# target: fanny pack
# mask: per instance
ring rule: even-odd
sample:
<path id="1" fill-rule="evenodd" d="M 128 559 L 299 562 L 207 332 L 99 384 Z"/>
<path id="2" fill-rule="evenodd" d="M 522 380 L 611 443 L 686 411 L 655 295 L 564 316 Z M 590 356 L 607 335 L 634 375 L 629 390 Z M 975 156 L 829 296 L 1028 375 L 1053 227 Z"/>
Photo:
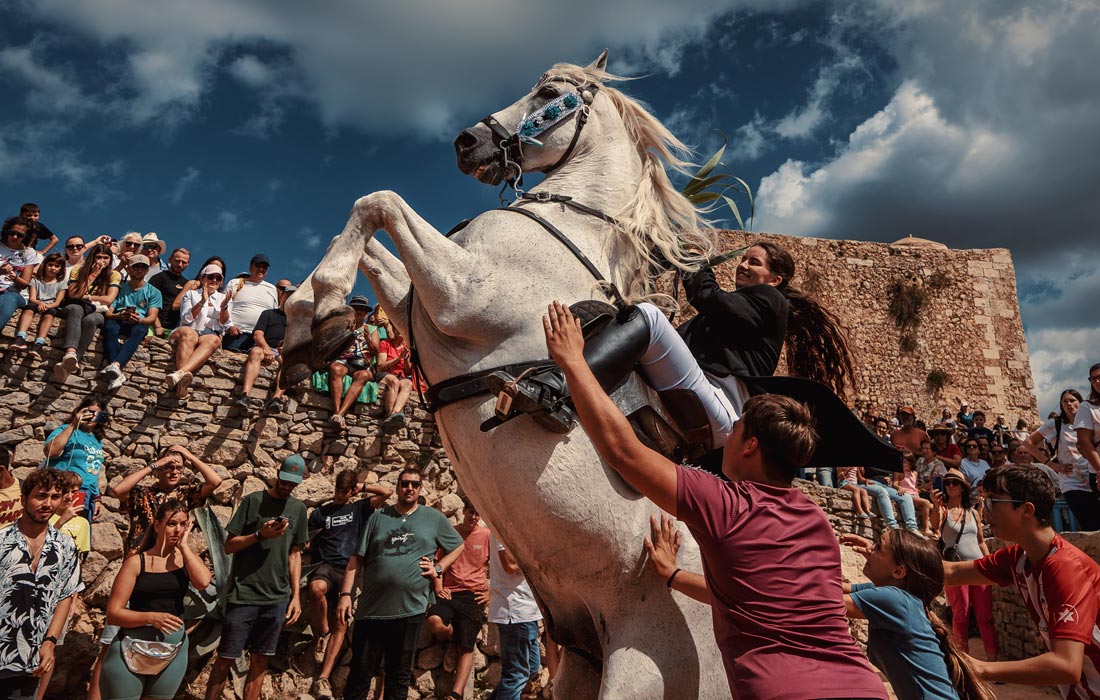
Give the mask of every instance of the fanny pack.
<path id="1" fill-rule="evenodd" d="M 162 672 L 176 657 L 183 645 L 183 641 L 172 643 L 142 640 L 125 637 L 121 640 L 121 653 L 126 666 L 132 673 L 139 675 L 156 675 Z"/>

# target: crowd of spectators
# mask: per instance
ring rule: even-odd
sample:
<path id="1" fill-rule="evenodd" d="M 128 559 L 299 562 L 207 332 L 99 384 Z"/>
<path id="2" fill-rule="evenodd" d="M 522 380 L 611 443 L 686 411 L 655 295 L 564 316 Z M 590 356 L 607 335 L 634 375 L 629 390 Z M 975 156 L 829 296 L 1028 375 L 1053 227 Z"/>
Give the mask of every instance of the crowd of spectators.
<path id="1" fill-rule="evenodd" d="M 129 232 L 116 239 L 106 235 L 87 240 L 77 235 L 66 237 L 62 251 L 50 252 L 60 241 L 40 220 L 40 207 L 26 202 L 18 215 L 5 220 L 0 239 L 0 328 L 19 312 L 14 335 L 7 348 L 9 363 L 24 355 L 39 361 L 53 342 L 64 348 L 61 360 L 52 367 L 52 379 L 59 383 L 85 371 L 85 356 L 98 335 L 102 345 L 102 362 L 97 373 L 109 393 L 127 383 L 126 366 L 147 336 L 165 337 L 173 345 L 174 367 L 166 373 L 165 388 L 186 402 L 196 374 L 219 348 L 247 355 L 236 403 L 246 413 L 253 408 L 252 390 L 263 367 L 275 372 L 276 386 L 281 373 L 281 346 L 286 330 L 285 301 L 298 289 L 290 279 L 268 282 L 271 260 L 264 252 L 251 257 L 247 273 L 229 276 L 225 261 L 216 255 L 204 260 L 195 277 L 186 276 L 192 253 L 182 246 L 171 250 L 156 232 Z M 366 298 L 358 295 L 350 301 L 357 314 L 356 341 L 346 354 L 314 378 L 314 387 L 333 395 L 333 427 L 342 430 L 355 403 L 381 402 L 385 410 L 382 426 L 391 432 L 407 425 L 404 409 L 414 387 L 407 346 L 380 308 L 375 310 Z M 283 388 L 275 388 L 265 401 L 264 410 L 283 411 L 287 401 Z"/>

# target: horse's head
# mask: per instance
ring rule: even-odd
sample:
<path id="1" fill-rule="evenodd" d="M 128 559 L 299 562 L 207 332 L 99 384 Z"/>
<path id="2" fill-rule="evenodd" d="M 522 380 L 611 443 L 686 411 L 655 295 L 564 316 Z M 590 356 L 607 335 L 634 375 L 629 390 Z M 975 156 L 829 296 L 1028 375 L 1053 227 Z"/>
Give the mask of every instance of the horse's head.
<path id="1" fill-rule="evenodd" d="M 465 174 L 472 175 L 482 182 L 495 185 L 506 179 L 514 178 L 521 172 L 547 172 L 566 162 L 580 141 L 592 105 L 606 73 L 607 50 L 586 67 L 557 65 L 542 75 L 530 92 L 511 105 L 486 117 L 477 124 L 462 131 L 454 142 L 459 169 Z"/>

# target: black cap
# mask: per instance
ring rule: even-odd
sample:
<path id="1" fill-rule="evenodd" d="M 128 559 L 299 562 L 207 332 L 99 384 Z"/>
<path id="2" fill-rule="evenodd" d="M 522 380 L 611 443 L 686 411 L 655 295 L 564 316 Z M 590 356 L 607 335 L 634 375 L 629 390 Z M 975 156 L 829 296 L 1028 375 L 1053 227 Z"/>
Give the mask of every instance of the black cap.
<path id="1" fill-rule="evenodd" d="M 260 253 L 253 256 L 250 262 L 250 265 L 257 264 L 266 264 L 270 266 L 270 261 L 266 254 Z"/>
<path id="2" fill-rule="evenodd" d="M 357 295 L 352 297 L 349 302 L 349 306 L 354 307 L 364 308 L 370 311 L 372 306 L 367 298 L 361 295 Z"/>

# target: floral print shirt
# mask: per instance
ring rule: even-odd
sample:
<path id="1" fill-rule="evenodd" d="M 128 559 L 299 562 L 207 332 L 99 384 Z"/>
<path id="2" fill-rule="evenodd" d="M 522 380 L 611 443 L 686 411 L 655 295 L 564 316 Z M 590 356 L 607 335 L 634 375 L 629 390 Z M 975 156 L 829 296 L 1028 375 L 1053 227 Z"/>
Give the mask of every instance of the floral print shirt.
<path id="1" fill-rule="evenodd" d="M 201 506 L 204 500 L 201 493 L 206 482 L 200 481 L 181 484 L 168 491 L 163 491 L 155 486 L 150 487 L 138 485 L 129 492 L 128 505 L 130 520 L 130 529 L 126 539 L 127 556 L 139 552 L 146 532 L 155 520 L 156 513 L 160 505 L 174 498 L 185 504 L 189 511 Z"/>
<path id="2" fill-rule="evenodd" d="M 0 530 L 0 674 L 7 675 L 29 674 L 39 665 L 39 649 L 46 635 L 55 610 L 60 602 L 78 592 L 82 587 L 75 545 L 70 537 L 51 527 L 47 528 L 45 539 L 35 570 L 30 569 L 32 560 L 27 539 L 16 524 Z"/>

